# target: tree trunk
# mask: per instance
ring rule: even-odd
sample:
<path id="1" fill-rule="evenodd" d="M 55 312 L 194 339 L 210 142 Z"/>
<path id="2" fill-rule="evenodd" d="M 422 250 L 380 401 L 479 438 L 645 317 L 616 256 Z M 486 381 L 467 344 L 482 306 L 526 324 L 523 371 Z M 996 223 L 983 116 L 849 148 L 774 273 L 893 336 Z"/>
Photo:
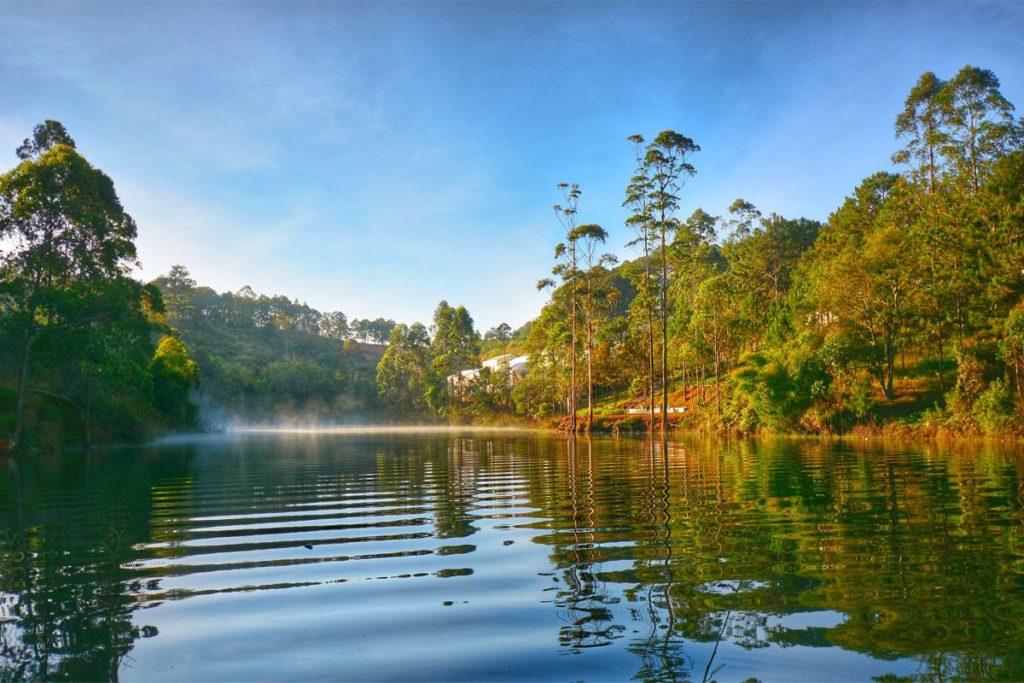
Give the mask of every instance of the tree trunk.
<path id="1" fill-rule="evenodd" d="M 653 434 L 655 421 L 655 372 L 654 349 L 654 320 L 653 303 L 650 299 L 649 285 L 648 287 L 648 339 L 649 381 L 648 385 L 649 401 L 649 429 Z M 646 267 L 649 269 L 649 262 Z"/>
<path id="2" fill-rule="evenodd" d="M 1022 362 L 1019 358 L 1014 362 L 1015 378 L 1016 388 L 1019 402 L 1024 403 L 1024 387 L 1021 382 L 1021 368 Z"/>
<path id="3" fill-rule="evenodd" d="M 957 321 L 958 329 L 958 348 L 962 350 L 965 336 L 965 326 L 963 312 L 962 298 L 960 293 L 957 293 L 956 300 Z"/>
<path id="4" fill-rule="evenodd" d="M 571 289 L 570 313 L 571 317 L 571 373 L 569 405 L 570 411 L 570 424 L 571 432 L 575 433 L 577 428 L 576 381 L 577 350 L 576 311 L 576 299 L 575 282 Z M 573 269 L 575 272 L 575 260 L 573 260 Z"/>
<path id="5" fill-rule="evenodd" d="M 938 360 L 939 364 L 938 369 L 938 375 L 940 391 L 943 395 L 945 393 L 944 378 L 944 366 L 943 343 L 942 337 L 940 334 L 937 339 L 938 353 Z"/>
<path id="6" fill-rule="evenodd" d="M 668 281 L 667 252 L 665 232 L 666 228 L 663 220 L 661 228 L 662 281 L 661 286 L 661 299 L 662 357 L 661 377 L 662 385 L 662 407 L 661 424 L 663 433 L 667 433 L 668 423 L 668 390 L 667 371 L 668 341 L 667 322 L 668 314 L 667 301 Z"/>
<path id="7" fill-rule="evenodd" d="M 592 321 L 587 326 L 587 362 L 588 384 L 588 420 L 586 428 L 587 433 L 590 433 L 593 422 L 593 385 L 592 362 L 592 356 L 593 344 L 592 339 L 593 335 L 592 330 Z"/>
<path id="8" fill-rule="evenodd" d="M 689 386 L 688 367 L 685 361 L 682 365 L 683 391 L 684 402 L 688 398 Z"/>
<path id="9" fill-rule="evenodd" d="M 894 360 L 895 354 L 893 334 L 892 330 L 887 330 L 885 338 L 886 374 L 887 375 L 884 390 L 886 398 L 891 400 L 894 396 L 893 385 L 894 367 L 895 363 Z"/>
<path id="10" fill-rule="evenodd" d="M 721 356 L 719 348 L 719 343 L 716 331 L 715 350 L 715 373 L 716 395 L 716 411 L 720 416 L 722 412 L 721 407 Z"/>

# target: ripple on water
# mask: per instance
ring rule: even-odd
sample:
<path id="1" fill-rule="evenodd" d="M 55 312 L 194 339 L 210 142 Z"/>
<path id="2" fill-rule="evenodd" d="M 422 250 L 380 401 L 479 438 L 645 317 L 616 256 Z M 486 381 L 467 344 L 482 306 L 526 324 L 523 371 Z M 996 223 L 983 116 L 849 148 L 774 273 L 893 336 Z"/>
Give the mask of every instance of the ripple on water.
<path id="1" fill-rule="evenodd" d="M 94 459 L 26 462 L 18 479 L 3 479 L 0 497 L 5 533 L 0 539 L 0 634 L 9 645 L 0 660 L 0 678 L 109 678 L 157 680 L 322 678 L 448 680 L 612 680 L 698 678 L 710 662 L 720 678 L 854 678 L 959 671 L 966 678 L 1021 678 L 1024 658 L 1014 644 L 1024 641 L 1024 462 L 1006 453 L 936 455 L 909 448 L 868 450 L 846 444 L 679 441 L 662 450 L 640 440 L 608 439 L 570 443 L 556 437 L 471 434 L 467 435 L 250 435 L 173 444 Z"/>

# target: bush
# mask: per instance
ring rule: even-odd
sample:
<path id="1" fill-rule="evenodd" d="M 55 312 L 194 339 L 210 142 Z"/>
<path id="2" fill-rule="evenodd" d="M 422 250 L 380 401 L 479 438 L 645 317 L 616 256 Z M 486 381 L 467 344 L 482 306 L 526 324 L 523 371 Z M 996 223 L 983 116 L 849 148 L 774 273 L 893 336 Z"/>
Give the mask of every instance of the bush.
<path id="1" fill-rule="evenodd" d="M 850 390 L 850 394 L 847 403 L 849 410 L 858 423 L 862 423 L 870 421 L 873 417 L 877 404 L 877 398 L 870 384 L 867 380 L 862 380 L 853 384 Z"/>
<path id="2" fill-rule="evenodd" d="M 985 388 L 986 365 L 979 355 L 968 350 L 963 350 L 958 354 L 957 363 L 956 384 L 949 396 L 947 403 L 954 418 L 962 420 L 972 416 L 974 406 Z"/>
<path id="3" fill-rule="evenodd" d="M 987 435 L 995 435 L 1010 425 L 1013 418 L 1014 406 L 1014 398 L 1009 386 L 1001 379 L 996 379 L 980 394 L 973 407 L 973 415 L 978 424 Z"/>

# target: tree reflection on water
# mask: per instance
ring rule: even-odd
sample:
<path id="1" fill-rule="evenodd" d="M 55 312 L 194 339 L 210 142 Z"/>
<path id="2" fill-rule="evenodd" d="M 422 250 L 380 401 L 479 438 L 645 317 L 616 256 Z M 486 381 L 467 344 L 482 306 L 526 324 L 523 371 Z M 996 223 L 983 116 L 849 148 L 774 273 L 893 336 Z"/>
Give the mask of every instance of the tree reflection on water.
<path id="1" fill-rule="evenodd" d="M 464 593 L 464 605 L 494 594 L 498 575 L 522 582 L 508 598 L 534 633 L 550 633 L 545 646 L 580 663 L 609 652 L 623 679 L 671 681 L 737 677 L 764 655 L 783 659 L 790 648 L 856 653 L 891 671 L 922 678 L 1024 680 L 1024 458 L 993 448 L 934 449 L 810 441 L 732 442 L 705 440 L 566 439 L 546 436 L 436 436 L 244 441 L 125 452 L 7 457 L 0 474 L 0 679 L 116 679 L 135 664 L 131 654 L 139 639 L 157 635 L 157 611 L 141 609 L 211 591 L 247 590 L 257 611 L 262 588 L 336 585 L 340 602 L 362 577 L 361 563 L 388 563 L 366 579 L 445 577 L 444 590 Z M 435 628 L 450 624 L 456 601 L 437 599 L 437 612 L 419 615 Z M 518 626 L 503 603 L 494 598 L 491 616 L 506 633 Z M 277 577 L 259 585 L 243 571 L 256 565 Z M 216 575 L 207 586 L 192 586 L 201 571 Z M 321 535 L 307 550 L 303 534 Z M 517 544 L 501 546 L 515 531 Z"/>

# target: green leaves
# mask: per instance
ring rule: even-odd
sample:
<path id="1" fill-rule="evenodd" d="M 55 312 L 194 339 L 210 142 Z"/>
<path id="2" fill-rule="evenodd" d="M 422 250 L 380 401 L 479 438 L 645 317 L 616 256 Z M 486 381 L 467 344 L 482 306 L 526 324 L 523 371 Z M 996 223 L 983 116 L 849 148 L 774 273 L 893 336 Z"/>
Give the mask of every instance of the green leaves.
<path id="1" fill-rule="evenodd" d="M 924 73 L 908 95 L 904 110 L 896 117 L 895 128 L 897 136 L 906 140 L 906 147 L 893 155 L 893 162 L 909 165 L 912 178 L 925 184 L 929 192 L 936 192 L 944 182 L 976 194 L 988 176 L 995 161 L 1001 156 L 1020 148 L 1024 134 L 1021 124 L 1013 119 L 1014 106 L 1000 93 L 998 78 L 990 71 L 966 64 L 950 81 L 944 81 L 931 72 Z"/>
<path id="2" fill-rule="evenodd" d="M 37 125 L 34 129 L 32 138 L 25 139 L 23 143 L 16 151 L 18 158 L 24 160 L 36 158 L 44 152 L 57 145 L 64 145 L 75 149 L 75 143 L 66 129 L 59 121 L 47 119 L 41 124 Z"/>
<path id="3" fill-rule="evenodd" d="M 179 339 L 165 335 L 160 341 L 150 367 L 153 379 L 153 396 L 155 405 L 174 427 L 184 427 L 191 426 L 197 413 L 197 407 L 190 399 L 190 392 L 198 386 L 199 375 L 198 366 Z"/>
<path id="4" fill-rule="evenodd" d="M 127 320 L 140 310 L 140 293 L 135 290 L 133 302 L 112 296 L 136 260 L 134 220 L 123 210 L 110 178 L 90 165 L 74 148 L 74 142 L 59 121 L 45 121 L 17 151 L 22 163 L 0 177 L 0 241 L 7 247 L 0 254 L 3 306 L 0 310 L 0 329 L 17 343 L 17 396 L 12 444 L 17 446 L 23 429 L 26 400 L 36 351 L 45 346 L 53 353 L 60 340 L 72 339 L 74 331 L 90 330 L 89 340 L 103 339 L 113 345 L 125 344 L 118 318 L 99 316 L 91 298 L 109 294 L 122 305 Z M 77 359 L 63 365 L 73 368 L 78 379 L 99 374 L 99 347 L 79 344 L 67 347 L 66 359 Z M 114 348 L 104 359 L 112 363 L 119 356 Z M 85 434 L 88 442 L 89 418 L 85 418 Z"/>

